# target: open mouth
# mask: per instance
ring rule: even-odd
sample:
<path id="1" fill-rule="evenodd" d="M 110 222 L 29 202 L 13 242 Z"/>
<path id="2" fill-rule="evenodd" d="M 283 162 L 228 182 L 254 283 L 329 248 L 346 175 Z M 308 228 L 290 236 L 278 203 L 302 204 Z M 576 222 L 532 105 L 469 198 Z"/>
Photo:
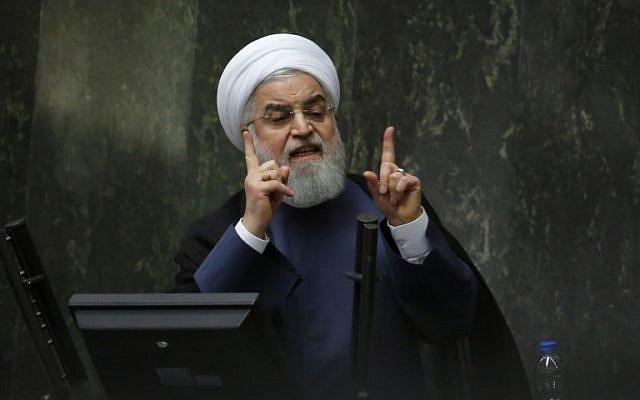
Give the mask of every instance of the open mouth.
<path id="1" fill-rule="evenodd" d="M 322 154 L 322 150 L 320 146 L 316 145 L 304 145 L 292 151 L 289 155 L 289 160 L 293 162 L 298 161 L 310 160 L 317 159 L 321 158 Z"/>

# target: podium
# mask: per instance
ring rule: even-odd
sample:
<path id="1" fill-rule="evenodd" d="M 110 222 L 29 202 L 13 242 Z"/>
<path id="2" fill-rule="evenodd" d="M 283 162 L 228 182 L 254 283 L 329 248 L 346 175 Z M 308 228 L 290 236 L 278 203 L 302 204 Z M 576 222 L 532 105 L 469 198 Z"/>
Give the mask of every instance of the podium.
<path id="1" fill-rule="evenodd" d="M 154 294 L 112 294 L 74 294 L 69 301 L 69 306 L 83 337 L 105 392 L 110 399 L 145 399 L 188 400 L 211 399 L 237 400 L 254 398 L 267 399 L 294 399 L 295 395 L 287 378 L 284 362 L 276 336 L 269 320 L 256 305 L 258 293 L 176 293 Z"/>

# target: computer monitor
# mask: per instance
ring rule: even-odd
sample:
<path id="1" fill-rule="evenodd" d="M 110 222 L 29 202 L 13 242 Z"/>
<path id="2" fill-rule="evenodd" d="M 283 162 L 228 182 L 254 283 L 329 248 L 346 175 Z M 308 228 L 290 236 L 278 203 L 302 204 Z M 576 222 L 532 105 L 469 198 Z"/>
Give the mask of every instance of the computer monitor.
<path id="1" fill-rule="evenodd" d="M 109 399 L 176 399 L 185 400 L 208 399 L 234 400 L 247 399 L 291 399 L 295 397 L 285 373 L 284 360 L 271 323 L 256 304 L 258 293 L 163 293 L 159 294 L 74 294 L 68 303 L 83 337 L 97 373 Z"/>
<path id="2" fill-rule="evenodd" d="M 24 219 L 20 219 L 4 226 L 1 231 L 0 258 L 15 296 L 42 362 L 50 384 L 50 391 L 42 396 L 51 399 L 69 399 L 71 386 L 86 381 L 87 377 L 56 299 Z"/>

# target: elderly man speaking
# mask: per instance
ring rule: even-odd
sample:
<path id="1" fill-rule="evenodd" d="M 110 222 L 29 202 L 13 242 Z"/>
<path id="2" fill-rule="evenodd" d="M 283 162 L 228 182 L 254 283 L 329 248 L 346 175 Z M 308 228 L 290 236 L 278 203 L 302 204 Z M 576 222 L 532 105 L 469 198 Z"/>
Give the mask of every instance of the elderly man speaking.
<path id="1" fill-rule="evenodd" d="M 344 276 L 355 263 L 356 214 L 371 213 L 381 219 L 376 268 L 387 275 L 376 287 L 375 320 L 372 343 L 370 392 L 373 399 L 424 399 L 427 392 L 418 349 L 418 340 L 440 342 L 466 335 L 473 323 L 481 278 L 456 241 L 447 233 L 421 192 L 421 181 L 396 164 L 392 127 L 385 128 L 379 169 L 356 175 L 345 174 L 345 151 L 336 119 L 340 101 L 340 86 L 335 66 L 328 55 L 312 41 L 293 34 L 273 34 L 249 43 L 232 58 L 221 75 L 217 95 L 218 116 L 229 140 L 245 154 L 246 170 L 243 189 L 216 211 L 194 222 L 187 231 L 176 259 L 181 268 L 177 278 L 177 290 L 211 292 L 260 292 L 261 304 L 271 318 L 284 350 L 287 366 L 303 399 L 353 399 L 353 387 L 350 378 L 353 283 Z"/>

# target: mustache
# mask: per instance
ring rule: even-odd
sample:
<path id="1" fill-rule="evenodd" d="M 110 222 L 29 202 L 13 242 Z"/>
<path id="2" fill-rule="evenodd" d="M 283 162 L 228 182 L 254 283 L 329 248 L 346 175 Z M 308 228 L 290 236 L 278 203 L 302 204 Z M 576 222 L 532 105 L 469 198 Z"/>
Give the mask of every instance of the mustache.
<path id="1" fill-rule="evenodd" d="M 298 137 L 290 137 L 285 144 L 282 151 L 279 154 L 272 151 L 259 139 L 255 133 L 250 130 L 250 132 L 253 138 L 255 150 L 259 160 L 262 163 L 270 160 L 274 160 L 281 165 L 289 165 L 289 155 L 296 150 L 301 148 L 303 146 L 311 146 L 320 151 L 325 152 L 325 143 L 318 133 L 314 132 L 306 137 L 302 138 Z"/>
<path id="2" fill-rule="evenodd" d="M 303 146 L 311 146 L 323 152 L 325 143 L 322 139 L 318 134 L 314 132 L 310 135 L 304 138 L 294 137 L 290 138 L 285 145 L 282 154 L 283 157 L 287 157 L 293 152 Z"/>

